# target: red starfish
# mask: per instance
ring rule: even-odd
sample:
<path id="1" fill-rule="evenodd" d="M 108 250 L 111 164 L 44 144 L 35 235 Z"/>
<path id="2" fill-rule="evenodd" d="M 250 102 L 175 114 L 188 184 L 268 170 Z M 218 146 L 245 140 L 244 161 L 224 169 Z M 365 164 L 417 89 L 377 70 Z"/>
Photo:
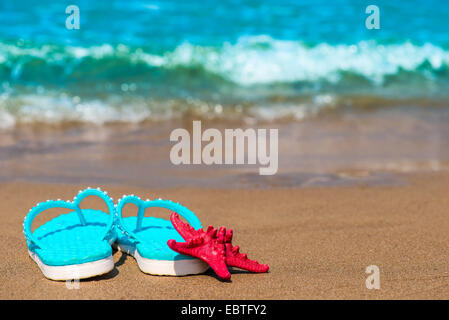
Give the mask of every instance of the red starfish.
<path id="1" fill-rule="evenodd" d="M 202 229 L 198 230 L 193 229 L 190 225 L 181 221 L 178 214 L 172 213 L 170 219 L 173 225 L 178 232 L 184 239 L 186 243 L 177 242 L 172 239 L 167 242 L 168 246 L 173 250 L 179 253 L 195 257 L 205 261 L 216 273 L 219 277 L 225 280 L 228 280 L 232 277 L 227 268 L 225 256 L 224 238 L 225 228 L 220 228 L 217 235 L 217 230 L 210 225 L 205 233 Z"/>
<path id="2" fill-rule="evenodd" d="M 203 230 L 195 230 L 188 224 L 181 221 L 178 214 L 172 213 L 170 219 L 173 225 L 178 232 L 184 239 L 186 243 L 180 243 L 170 239 L 167 243 L 172 250 L 180 253 L 198 258 L 206 262 L 216 273 L 219 277 L 225 280 L 229 280 L 231 276 L 228 270 L 227 266 L 240 268 L 254 272 L 267 272 L 269 267 L 266 265 L 262 265 L 255 261 L 248 259 L 246 254 L 240 254 L 238 246 L 233 247 L 231 242 L 233 233 L 230 228 L 227 232 L 225 227 L 221 227 L 218 231 L 210 225 L 205 233 Z"/>

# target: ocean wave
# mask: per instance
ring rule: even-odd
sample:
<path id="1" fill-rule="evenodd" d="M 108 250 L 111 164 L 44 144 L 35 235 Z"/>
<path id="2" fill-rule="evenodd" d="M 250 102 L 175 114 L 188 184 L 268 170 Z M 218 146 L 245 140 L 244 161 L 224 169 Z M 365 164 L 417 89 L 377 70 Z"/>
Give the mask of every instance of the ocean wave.
<path id="1" fill-rule="evenodd" d="M 299 41 L 276 40 L 267 36 L 241 38 L 237 43 L 225 43 L 219 47 L 195 45 L 187 42 L 165 52 L 154 52 L 149 48 L 105 45 L 88 47 L 48 44 L 39 46 L 26 43 L 0 43 L 0 129 L 11 128 L 21 124 L 40 123 L 48 124 L 85 123 L 100 125 L 117 122 L 132 123 L 173 119 L 189 116 L 200 118 L 252 121 L 270 121 L 280 119 L 299 120 L 340 110 L 370 110 L 380 107 L 408 106 L 412 105 L 448 107 L 449 69 L 449 51 L 431 43 L 420 45 L 410 43 L 384 44 L 368 41 L 350 45 L 346 44 L 332 45 L 325 43 L 311 46 Z"/>
<path id="2" fill-rule="evenodd" d="M 87 124 L 99 126 L 118 123 L 127 124 L 139 124 L 149 122 L 156 122 L 185 119 L 200 119 L 214 121 L 219 121 L 223 120 L 238 123 L 251 124 L 278 121 L 300 121 L 316 117 L 341 114 L 348 112 L 364 113 L 382 109 L 389 110 L 395 108 L 411 110 L 447 110 L 449 106 L 447 99 L 425 99 L 407 98 L 403 99 L 372 96 L 342 96 L 330 94 L 320 94 L 307 96 L 250 102 L 223 104 L 191 98 L 183 99 L 148 99 L 137 97 L 130 99 L 124 99 L 119 96 L 109 97 L 105 99 L 87 99 L 56 92 L 47 92 L 43 94 L 23 94 L 19 96 L 10 96 L 4 93 L 0 95 L 0 130 L 12 129 L 18 126 L 39 125 L 61 126 L 75 124 Z"/>
<path id="3" fill-rule="evenodd" d="M 242 37 L 235 43 L 225 43 L 219 47 L 195 45 L 190 43 L 183 43 L 172 50 L 164 52 L 152 52 L 150 48 L 134 48 L 123 45 L 114 46 L 106 44 L 100 46 L 82 47 L 51 45 L 33 46 L 21 43 L 10 44 L 4 43 L 0 44 L 0 79 L 7 82 L 30 83 L 41 81 L 53 83 L 74 83 L 81 81 L 105 79 L 119 82 L 126 78 L 134 79 L 137 83 L 152 81 L 157 82 L 159 77 L 168 72 L 174 78 L 182 77 L 186 80 L 207 74 L 242 87 L 267 84 L 324 81 L 333 84 L 344 81 L 348 74 L 363 77 L 376 86 L 383 85 L 390 77 L 405 72 L 418 74 L 428 81 L 438 81 L 438 77 L 448 77 L 449 51 L 431 43 L 417 45 L 407 42 L 392 44 L 382 44 L 372 41 L 364 41 L 354 44 L 341 44 L 333 45 L 325 43 L 311 46 L 299 41 L 277 40 L 267 36 Z"/>
<path id="4" fill-rule="evenodd" d="M 225 105 L 194 99 L 171 99 L 161 100 L 134 98 L 125 102 L 118 97 L 110 98 L 103 100 L 98 99 L 90 100 L 64 94 L 51 94 L 47 93 L 43 95 L 25 94 L 17 96 L 0 95 L 0 129 L 9 129 L 22 125 L 42 124 L 47 125 L 84 124 L 102 125 L 116 123 L 135 124 L 150 121 L 162 121 L 191 118 L 195 119 L 236 121 L 250 123 L 283 119 L 300 120 L 310 116 L 316 115 L 326 110 L 331 110 L 336 107 L 336 99 L 331 95 L 319 95 L 294 101 L 249 103 Z"/>
<path id="5" fill-rule="evenodd" d="M 210 72 L 220 75 L 241 85 L 250 85 L 263 83 L 309 81 L 326 80 L 335 83 L 341 80 L 342 73 L 350 73 L 362 76 L 376 83 L 382 83 L 386 76 L 397 74 L 402 70 L 414 72 L 428 62 L 430 70 L 439 70 L 449 65 L 449 52 L 431 44 L 416 46 L 408 42 L 400 44 L 381 45 L 374 42 L 365 41 L 352 45 L 330 45 L 325 43 L 310 47 L 300 42 L 274 40 L 269 37 L 252 37 L 242 39 L 235 45 L 227 44 L 217 50 L 192 45 L 187 43 L 177 47 L 175 51 L 164 56 L 162 61 L 158 61 L 158 65 L 170 67 L 181 65 L 200 65 Z"/>

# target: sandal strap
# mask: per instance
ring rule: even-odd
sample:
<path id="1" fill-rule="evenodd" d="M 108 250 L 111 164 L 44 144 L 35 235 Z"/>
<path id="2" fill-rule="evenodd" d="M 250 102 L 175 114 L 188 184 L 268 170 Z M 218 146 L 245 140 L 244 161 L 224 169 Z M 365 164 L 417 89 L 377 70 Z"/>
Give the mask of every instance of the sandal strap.
<path id="1" fill-rule="evenodd" d="M 148 199 L 145 201 L 134 195 L 127 195 L 120 199 L 116 208 L 116 214 L 118 219 L 117 228 L 124 234 L 138 242 L 145 242 L 147 241 L 135 233 L 140 230 L 143 221 L 145 210 L 152 207 L 165 208 L 177 213 L 187 220 L 189 223 L 195 230 L 202 229 L 202 226 L 200 221 L 194 213 L 186 207 L 172 201 L 160 199 L 152 200 Z M 122 211 L 124 206 L 129 203 L 131 203 L 137 206 L 138 210 L 136 227 L 133 231 L 126 227 L 123 221 Z"/>
<path id="2" fill-rule="evenodd" d="M 25 217 L 23 225 L 23 231 L 26 239 L 42 249 L 46 247 L 37 239 L 33 235 L 31 231 L 32 222 L 36 217 L 38 215 L 44 211 L 54 208 L 64 208 L 71 209 L 76 212 L 80 220 L 81 225 L 87 225 L 84 216 L 80 207 L 80 203 L 88 196 L 97 196 L 103 200 L 108 206 L 110 219 L 109 220 L 104 233 L 102 234 L 100 239 L 105 239 L 105 238 L 112 228 L 114 222 L 115 208 L 112 198 L 108 196 L 107 192 L 103 191 L 99 188 L 95 189 L 91 188 L 87 188 L 84 190 L 79 192 L 77 196 L 75 196 L 73 202 L 60 200 L 47 200 L 46 202 L 42 202 L 33 207 Z"/>

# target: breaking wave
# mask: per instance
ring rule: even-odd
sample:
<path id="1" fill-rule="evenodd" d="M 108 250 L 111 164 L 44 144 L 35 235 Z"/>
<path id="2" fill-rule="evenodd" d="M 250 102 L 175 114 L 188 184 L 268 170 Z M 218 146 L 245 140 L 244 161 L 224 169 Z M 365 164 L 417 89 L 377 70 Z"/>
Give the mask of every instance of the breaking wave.
<path id="1" fill-rule="evenodd" d="M 300 119 L 326 111 L 350 106 L 367 100 L 356 96 L 371 97 L 368 105 L 391 105 L 392 99 L 427 98 L 443 97 L 446 101 L 449 85 L 449 50 L 431 43 L 418 45 L 410 42 L 383 44 L 372 41 L 363 41 L 353 44 L 326 44 L 309 45 L 299 41 L 277 40 L 267 36 L 242 37 L 236 43 L 225 43 L 220 46 L 202 46 L 185 42 L 171 50 L 159 52 L 148 47 L 135 47 L 105 44 L 100 46 L 82 47 L 63 45 L 34 45 L 24 42 L 0 43 L 0 128 L 8 128 L 20 123 L 49 123 L 84 122 L 100 124 L 112 122 L 138 122 L 149 120 L 170 119 L 187 114 L 215 117 L 266 119 L 285 117 Z M 348 95 L 356 98 L 347 100 Z"/>

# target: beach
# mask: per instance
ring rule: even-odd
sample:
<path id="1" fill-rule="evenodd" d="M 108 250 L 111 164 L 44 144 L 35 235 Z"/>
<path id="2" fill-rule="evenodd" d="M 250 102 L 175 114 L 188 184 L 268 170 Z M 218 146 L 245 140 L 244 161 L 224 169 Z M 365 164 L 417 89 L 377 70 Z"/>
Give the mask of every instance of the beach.
<path id="1" fill-rule="evenodd" d="M 0 2 L 0 102 L 0 232 L 2 236 L 0 268 L 0 299 L 448 299 L 449 209 L 449 37 L 447 25 L 449 2 L 412 0 L 408 5 L 379 0 L 377 4 L 340 0 L 330 3 L 309 0 L 257 1 L 252 0 L 187 3 L 177 0 L 147 2 L 142 0 L 95 2 L 86 0 L 67 7 L 64 3 L 42 0 L 38 4 L 24 0 L 19 3 Z M 63 282 L 47 280 L 29 256 L 21 225 L 26 214 L 38 203 L 51 199 L 70 199 L 87 186 L 106 190 L 115 200 L 132 193 L 144 199 L 168 199 L 185 205 L 196 214 L 204 226 L 234 228 L 234 243 L 252 258 L 271 266 L 268 274 L 253 274 L 233 269 L 231 282 L 221 282 L 211 270 L 201 275 L 178 277 L 149 276 L 141 273 L 134 258 L 114 251 L 115 268 L 111 273 L 80 281 L 78 290 Z M 33 229 L 68 210 L 54 208 L 35 218 Z M 105 204 L 89 198 L 82 202 L 82 208 L 107 210 Z M 150 209 L 145 215 L 169 218 L 169 211 Z M 126 208 L 125 216 L 137 215 L 136 210 Z"/>
<path id="2" fill-rule="evenodd" d="M 174 142 L 169 141 L 170 132 L 175 128 L 191 129 L 191 120 L 133 125 L 42 127 L 27 127 L 1 133 L 0 196 L 5 200 L 0 203 L 1 232 L 4 236 L 1 251 L 5 257 L 0 264 L 0 298 L 7 299 L 424 299 L 444 299 L 449 297 L 447 257 L 449 253 L 447 216 L 449 183 L 446 109 L 436 109 L 431 113 L 391 110 L 354 114 L 343 114 L 297 122 L 258 123 L 259 127 L 279 129 L 279 170 L 275 175 L 259 176 L 258 165 L 173 165 L 168 157 Z M 143 275 L 133 257 L 114 251 L 115 269 L 109 274 L 81 281 L 79 290 L 68 290 L 66 283 L 47 280 L 29 256 L 22 230 L 22 219 L 35 204 L 50 199 L 72 199 L 78 191 L 88 186 L 103 188 L 116 201 L 126 194 L 135 194 L 144 199 L 164 198 L 179 202 L 195 212 L 205 228 L 209 225 L 234 229 L 234 243 L 252 258 L 270 265 L 269 274 L 254 274 L 233 269 L 231 282 L 221 282 L 211 270 L 202 275 L 175 277 Z M 380 289 L 367 289 L 365 281 L 369 275 L 365 271 L 371 264 L 380 268 Z M 217 122 L 203 121 L 204 128 L 246 128 L 244 122 Z M 52 209 L 36 218 L 33 229 L 54 217 L 68 211 Z M 106 206 L 96 199 L 86 199 L 81 207 L 106 210 Z M 145 214 L 168 219 L 170 212 L 152 209 Z M 125 209 L 124 216 L 137 215 L 132 209 Z"/>
<path id="3" fill-rule="evenodd" d="M 236 270 L 232 272 L 232 283 L 221 282 L 210 271 L 202 275 L 179 277 L 154 276 L 143 274 L 132 257 L 118 252 L 114 252 L 115 269 L 107 275 L 81 281 L 79 290 L 68 290 L 65 283 L 46 280 L 37 266 L 28 255 L 21 227 L 23 216 L 37 201 L 53 198 L 69 199 L 85 185 L 10 182 L 0 184 L 0 194 L 3 200 L 0 204 L 3 261 L 0 265 L 0 299 L 310 299 L 449 299 L 447 258 L 449 254 L 448 218 L 447 220 L 449 173 L 429 173 L 401 177 L 402 184 L 395 186 L 365 186 L 253 189 L 233 190 L 190 188 L 150 189 L 120 186 L 102 186 L 115 199 L 129 193 L 151 198 L 160 197 L 176 200 L 192 209 L 205 225 L 226 226 L 234 229 L 234 240 L 249 257 L 270 265 L 269 274 L 253 274 Z M 377 265 L 380 270 L 380 289 L 368 290 L 364 284 L 368 275 L 364 272 L 368 265 Z"/>

